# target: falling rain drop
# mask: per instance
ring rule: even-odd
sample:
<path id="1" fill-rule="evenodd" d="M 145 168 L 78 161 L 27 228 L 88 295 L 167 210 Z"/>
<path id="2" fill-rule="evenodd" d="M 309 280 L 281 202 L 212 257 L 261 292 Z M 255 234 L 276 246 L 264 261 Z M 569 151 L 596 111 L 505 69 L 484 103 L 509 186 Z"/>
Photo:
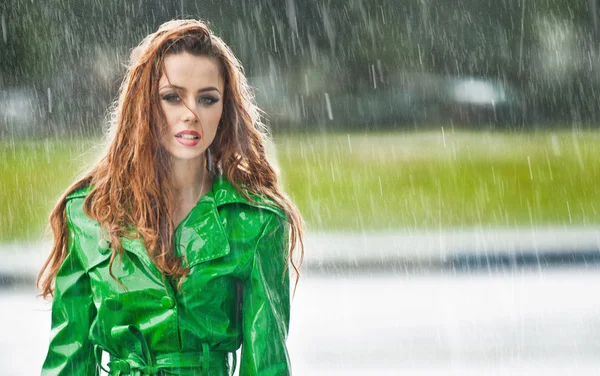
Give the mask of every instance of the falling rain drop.
<path id="1" fill-rule="evenodd" d="M 48 104 L 48 112 L 51 113 L 52 113 L 52 95 L 51 90 L 48 86 L 47 90 Z"/>
<path id="2" fill-rule="evenodd" d="M 4 14 L 3 13 L 0 19 L 2 31 L 3 39 L 4 43 L 7 43 L 7 30 L 5 18 Z"/>
<path id="3" fill-rule="evenodd" d="M 350 154 L 352 154 L 352 147 L 351 143 L 350 134 L 347 134 L 347 140 Z"/>
<path id="4" fill-rule="evenodd" d="M 274 50 L 276 53 L 278 52 L 277 47 L 276 35 L 275 31 L 275 27 L 276 26 L 272 25 L 272 35 Z"/>
<path id="5" fill-rule="evenodd" d="M 547 156 L 547 162 L 549 173 L 550 179 L 551 181 L 555 180 L 553 178 L 552 168 L 550 162 L 550 160 Z"/>
<path id="6" fill-rule="evenodd" d="M 371 63 L 370 68 L 371 74 L 374 87 L 374 89 L 377 89 L 377 82 L 375 70 L 375 66 L 372 64 Z"/>
<path id="7" fill-rule="evenodd" d="M 327 93 L 324 94 L 325 98 L 326 104 L 329 121 L 334 119 L 333 116 L 331 104 L 329 94 Z"/>
<path id="8" fill-rule="evenodd" d="M 306 74 L 304 74 L 304 79 L 306 94 L 309 94 L 309 90 L 308 75 Z"/>
<path id="9" fill-rule="evenodd" d="M 336 181 L 335 174 L 335 169 L 333 165 L 333 163 L 334 162 L 330 161 L 330 168 L 332 180 L 335 182 Z"/>
<path id="10" fill-rule="evenodd" d="M 560 146 L 557 135 L 555 134 L 554 133 L 551 137 L 551 142 L 552 148 L 554 155 L 559 156 L 561 155 L 561 151 Z"/>
<path id="11" fill-rule="evenodd" d="M 579 147 L 579 143 L 577 139 L 577 136 L 575 132 L 573 132 L 572 135 L 573 149 L 575 153 L 577 160 L 581 170 L 585 170 L 585 166 L 584 164 L 582 155 Z"/>
<path id="12" fill-rule="evenodd" d="M 446 140 L 443 126 L 441 127 L 442 137 L 444 148 L 446 148 L 447 147 L 446 142 Z"/>

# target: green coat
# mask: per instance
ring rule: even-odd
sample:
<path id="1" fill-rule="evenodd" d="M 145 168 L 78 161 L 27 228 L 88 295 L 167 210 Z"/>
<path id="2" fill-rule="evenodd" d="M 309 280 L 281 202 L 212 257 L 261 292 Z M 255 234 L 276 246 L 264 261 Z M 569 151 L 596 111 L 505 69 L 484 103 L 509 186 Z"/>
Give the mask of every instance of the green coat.
<path id="1" fill-rule="evenodd" d="M 287 260 L 287 244 L 288 224 L 282 211 L 264 200 L 252 205 L 223 178 L 217 177 L 210 192 L 203 197 L 174 231 L 175 253 L 186 256 L 190 272 L 177 292 L 175 281 L 163 276 L 150 259 L 141 240 L 121 238 L 125 254 L 121 263 L 116 256 L 112 269 L 113 273 L 127 287 L 125 291 L 109 274 L 110 244 L 102 238 L 99 224 L 84 214 L 83 203 L 89 188 L 68 195 L 66 208 L 69 233 L 68 254 L 57 275 L 52 310 L 51 342 L 43 368 L 42 375 L 98 375 L 102 350 L 110 354 L 109 375 L 227 375 L 235 366 L 235 351 L 241 346 L 240 376 L 259 375 L 290 375 L 290 365 L 285 343 L 288 331 L 290 302 L 288 273 L 284 272 Z"/>

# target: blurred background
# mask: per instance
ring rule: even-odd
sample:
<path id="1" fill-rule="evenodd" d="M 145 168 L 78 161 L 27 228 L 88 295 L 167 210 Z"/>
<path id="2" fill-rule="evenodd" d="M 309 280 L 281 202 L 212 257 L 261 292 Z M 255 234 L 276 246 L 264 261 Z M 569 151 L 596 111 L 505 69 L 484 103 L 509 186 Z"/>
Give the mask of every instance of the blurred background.
<path id="1" fill-rule="evenodd" d="M 285 189 L 298 205 L 307 223 L 306 259 L 293 306 L 289 343 L 295 373 L 301 375 L 442 375 L 586 375 L 600 372 L 600 302 L 598 298 L 600 249 L 600 64 L 600 5 L 597 0 L 302 0 L 59 1 L 4 0 L 0 7 L 0 355 L 6 375 L 38 374 L 49 339 L 49 305 L 36 297 L 33 279 L 50 248 L 46 222 L 49 212 L 64 189 L 96 160 L 108 113 L 122 79 L 131 49 L 163 22 L 173 18 L 191 17 L 205 19 L 241 59 L 273 137 L 275 156 Z"/>

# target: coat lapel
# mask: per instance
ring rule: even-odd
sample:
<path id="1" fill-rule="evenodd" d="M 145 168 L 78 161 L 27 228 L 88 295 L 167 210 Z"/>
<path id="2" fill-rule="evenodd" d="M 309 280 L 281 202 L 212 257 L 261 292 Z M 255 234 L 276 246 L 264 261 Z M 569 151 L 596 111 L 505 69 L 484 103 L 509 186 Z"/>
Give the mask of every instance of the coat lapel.
<path id="1" fill-rule="evenodd" d="M 224 221 L 220 217 L 218 207 L 230 204 L 243 204 L 271 211 L 285 217 L 282 211 L 267 200 L 257 196 L 252 196 L 255 202 L 251 203 L 232 186 L 223 176 L 219 175 L 215 177 L 212 189 L 209 193 L 202 197 L 196 205 L 178 227 L 175 232 L 175 251 L 177 255 L 185 255 L 187 260 L 187 266 L 191 267 L 197 264 L 223 257 L 230 253 L 230 245 L 224 225 Z"/>
<path id="2" fill-rule="evenodd" d="M 188 267 L 228 255 L 230 252 L 230 246 L 222 222 L 216 209 L 214 198 L 209 193 L 201 198 L 197 205 L 193 208 L 189 214 L 178 227 L 175 232 L 174 240 L 175 246 L 175 251 L 177 255 L 185 255 Z"/>
<path id="3" fill-rule="evenodd" d="M 272 212 L 286 219 L 285 213 L 271 200 L 261 196 L 249 194 L 249 196 L 255 202 L 250 202 L 241 194 L 221 175 L 218 175 L 215 179 L 213 186 L 213 193 L 216 207 L 219 207 L 223 205 L 240 203 L 255 207 Z"/>

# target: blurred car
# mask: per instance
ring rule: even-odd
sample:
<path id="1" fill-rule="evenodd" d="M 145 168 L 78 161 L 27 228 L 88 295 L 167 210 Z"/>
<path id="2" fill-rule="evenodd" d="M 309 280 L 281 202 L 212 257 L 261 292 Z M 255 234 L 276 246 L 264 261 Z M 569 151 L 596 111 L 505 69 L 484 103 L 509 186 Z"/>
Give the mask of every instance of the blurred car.
<path id="1" fill-rule="evenodd" d="M 40 103 L 38 94 L 32 88 L 7 88 L 0 91 L 0 134 L 3 138 L 8 136 L 32 134 L 35 130 L 35 127 L 42 111 L 42 104 Z"/>
<path id="2" fill-rule="evenodd" d="M 477 125 L 482 123 L 496 125 L 518 125 L 523 123 L 525 110 L 519 94 L 507 84 L 489 79 L 467 78 L 455 78 L 449 80 L 445 91 L 446 97 L 441 99 L 440 110 L 444 118 L 453 122 L 465 125 Z"/>
<path id="3" fill-rule="evenodd" d="M 403 72 L 387 79 L 385 83 L 362 88 L 351 92 L 343 89 L 343 85 L 323 78 L 321 86 L 312 90 L 290 86 L 280 77 L 269 76 L 252 78 L 251 81 L 256 89 L 257 100 L 275 126 L 337 128 L 376 129 L 402 127 L 417 127 L 451 123 L 462 126 L 471 127 L 495 126 L 514 127 L 522 125 L 524 121 L 524 102 L 519 92 L 507 83 L 497 80 L 483 78 L 448 76 L 424 73 L 411 73 Z"/>

